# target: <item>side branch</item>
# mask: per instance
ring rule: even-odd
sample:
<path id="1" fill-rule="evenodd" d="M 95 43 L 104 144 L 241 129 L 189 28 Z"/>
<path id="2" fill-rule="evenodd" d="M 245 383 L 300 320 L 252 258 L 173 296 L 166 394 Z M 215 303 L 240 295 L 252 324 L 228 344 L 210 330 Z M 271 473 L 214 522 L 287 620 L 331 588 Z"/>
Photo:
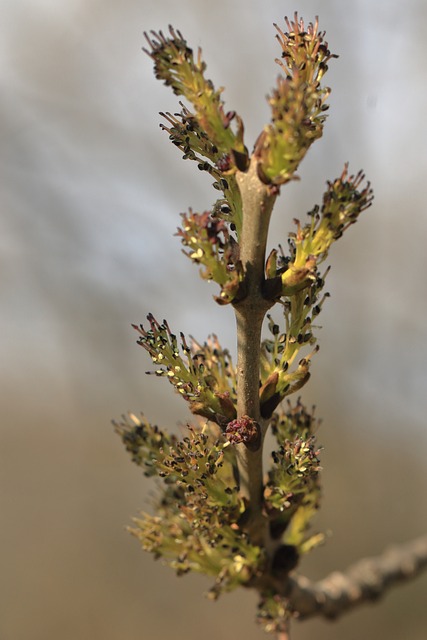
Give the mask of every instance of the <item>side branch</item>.
<path id="1" fill-rule="evenodd" d="M 291 576 L 285 590 L 285 595 L 289 602 L 291 608 L 299 619 L 306 619 L 317 615 L 330 619 L 337 618 L 345 612 L 366 602 L 378 600 L 391 587 L 413 579 L 427 568 L 427 535 L 404 545 L 391 547 L 378 557 L 365 558 L 351 566 L 344 572 L 334 572 L 319 582 L 314 583 L 302 576 Z"/>

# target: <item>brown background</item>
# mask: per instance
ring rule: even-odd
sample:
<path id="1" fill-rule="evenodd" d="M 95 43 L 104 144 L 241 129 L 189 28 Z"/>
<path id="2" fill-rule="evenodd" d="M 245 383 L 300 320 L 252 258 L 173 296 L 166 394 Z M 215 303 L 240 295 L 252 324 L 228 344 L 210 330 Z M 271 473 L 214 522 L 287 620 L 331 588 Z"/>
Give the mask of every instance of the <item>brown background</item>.
<path id="1" fill-rule="evenodd" d="M 276 209 L 271 243 L 285 242 L 293 217 L 302 216 L 320 197 L 325 181 L 338 175 L 347 159 L 355 172 L 363 166 L 376 191 L 375 205 L 332 251 L 328 287 L 332 294 L 321 316 L 320 350 L 304 398 L 325 419 L 318 437 L 323 446 L 325 500 L 316 527 L 333 533 L 328 543 L 306 559 L 303 569 L 313 578 L 382 550 L 388 543 L 404 541 L 425 532 L 427 343 L 426 307 L 426 73 L 425 4 L 420 0 L 387 0 L 268 2 L 245 0 L 212 2 L 125 0 L 119 3 L 94 1 L 3 0 L 0 7 L 2 27 L 1 83 L 0 296 L 2 315 L 1 347 L 0 508 L 0 640 L 131 640 L 263 638 L 263 632 L 253 624 L 255 597 L 250 593 L 234 593 L 213 604 L 202 597 L 210 582 L 196 576 L 179 579 L 139 549 L 123 528 L 145 503 L 151 488 L 129 461 L 109 422 L 126 410 L 143 410 L 152 421 L 171 426 L 187 418 L 184 406 L 163 381 L 143 376 L 150 363 L 136 343 L 130 323 L 143 321 L 148 310 L 201 340 L 214 330 L 224 344 L 234 345 L 232 312 L 210 302 L 214 289 L 198 280 L 197 270 L 182 257 L 174 234 L 180 210 L 210 208 L 215 198 L 209 179 L 183 161 L 158 129 L 158 110 L 177 110 L 176 98 L 153 78 L 150 61 L 140 51 L 143 30 L 173 25 L 182 30 L 192 46 L 202 45 L 211 80 L 226 87 L 225 101 L 245 118 L 249 147 L 269 116 L 264 97 L 275 81 L 277 48 L 272 23 L 297 9 L 309 21 L 318 13 L 332 50 L 340 54 L 326 78 L 332 89 L 330 118 L 324 135 L 301 167 L 302 181 L 285 189 Z M 366 607 L 333 625 L 317 621 L 295 626 L 294 639 L 424 639 L 426 634 L 426 576 L 391 594 L 378 607 Z"/>

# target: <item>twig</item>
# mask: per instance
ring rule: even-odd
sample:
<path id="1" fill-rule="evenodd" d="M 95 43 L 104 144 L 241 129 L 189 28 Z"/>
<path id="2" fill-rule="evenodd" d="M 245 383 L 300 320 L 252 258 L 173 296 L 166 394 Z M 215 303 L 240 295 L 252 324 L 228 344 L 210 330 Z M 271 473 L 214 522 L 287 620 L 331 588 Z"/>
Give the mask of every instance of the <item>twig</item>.
<path id="1" fill-rule="evenodd" d="M 411 580 L 427 568 L 427 535 L 404 545 L 391 547 L 378 557 L 365 558 L 351 566 L 344 572 L 334 572 L 322 580 L 314 583 L 305 577 L 299 576 L 291 576 L 286 587 L 286 596 L 291 607 L 299 619 L 304 619 L 318 615 L 326 618 L 333 619 L 338 617 L 347 611 L 369 601 L 374 601 L 382 597 L 389 588 L 403 582 Z"/>

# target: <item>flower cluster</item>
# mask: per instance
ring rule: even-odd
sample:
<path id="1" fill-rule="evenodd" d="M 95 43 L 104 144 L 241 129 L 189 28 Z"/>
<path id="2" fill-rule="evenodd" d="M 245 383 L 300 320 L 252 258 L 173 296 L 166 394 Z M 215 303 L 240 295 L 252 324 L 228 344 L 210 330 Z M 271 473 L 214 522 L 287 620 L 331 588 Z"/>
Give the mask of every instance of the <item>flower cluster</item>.
<path id="1" fill-rule="evenodd" d="M 214 598 L 221 592 L 249 582 L 263 568 L 264 552 L 259 546 L 251 544 L 250 538 L 238 524 L 244 509 L 236 484 L 236 463 L 234 449 L 222 436 L 218 429 L 189 427 L 187 435 L 181 439 L 165 437 L 157 427 L 152 427 L 142 416 L 140 420 L 132 415 L 129 420 L 124 419 L 116 428 L 134 461 L 145 469 L 149 476 L 157 475 L 164 483 L 155 506 L 156 515 L 143 514 L 135 520 L 135 527 L 130 530 L 141 542 L 144 549 L 163 559 L 181 575 L 191 570 L 212 576 L 216 579 L 210 593 Z"/>
<path id="2" fill-rule="evenodd" d="M 262 595 L 258 605 L 257 618 L 257 622 L 264 628 L 267 633 L 282 634 L 282 633 L 287 635 L 290 612 L 287 606 L 286 599 L 277 594 L 270 592 L 262 594 Z"/>
<path id="3" fill-rule="evenodd" d="M 139 418 L 133 414 L 129 414 L 128 418 L 124 415 L 121 423 L 113 422 L 116 431 L 120 436 L 127 451 L 130 453 L 132 461 L 139 466 L 144 467 L 144 472 L 147 478 L 158 474 L 157 465 L 161 463 L 168 449 L 176 445 L 176 437 L 159 429 L 157 425 L 153 425 L 141 414 Z"/>
<path id="4" fill-rule="evenodd" d="M 172 333 L 165 319 L 161 325 L 150 313 L 147 317 L 150 324 L 149 330 L 144 329 L 143 325 L 132 325 L 141 334 L 138 343 L 149 353 L 153 363 L 161 366 L 152 373 L 158 376 L 166 377 L 179 393 L 188 403 L 192 413 L 205 417 L 220 425 L 224 425 L 230 420 L 236 418 L 235 401 L 235 375 L 230 355 L 227 350 L 222 350 L 215 335 L 202 346 L 194 340 L 188 345 L 184 335 L 180 334 L 181 343 L 179 346 L 176 335 Z"/>
<path id="5" fill-rule="evenodd" d="M 308 413 L 299 400 L 293 407 L 288 401 L 288 410 L 274 414 L 272 421 L 272 430 L 280 447 L 272 453 L 273 462 L 265 488 L 264 495 L 270 519 L 270 525 L 273 537 L 280 537 L 285 544 L 294 546 L 300 555 L 306 552 L 321 541 L 323 537 L 318 535 L 307 537 L 307 531 L 313 517 L 319 506 L 320 494 L 319 471 L 320 473 L 319 449 L 316 444 L 315 433 L 319 424 L 312 412 Z"/>
<path id="6" fill-rule="evenodd" d="M 268 511 L 272 538 L 281 542 L 273 558 L 272 573 L 275 578 L 284 581 L 287 574 L 295 568 L 301 556 L 320 544 L 324 541 L 324 535 L 320 533 L 310 535 L 308 531 L 312 520 L 319 507 L 320 497 L 320 481 L 319 450 L 315 442 L 315 435 L 320 423 L 314 416 L 314 409 L 309 413 L 298 399 L 294 406 L 288 401 L 287 410 L 273 414 L 271 422 L 272 431 L 279 448 L 272 453 L 273 462 L 264 491 L 265 506 Z M 257 620 L 268 633 L 279 633 L 285 631 L 293 612 L 284 594 L 267 585 L 262 591 L 258 607 Z"/>
<path id="7" fill-rule="evenodd" d="M 327 62 L 336 55 L 331 54 L 324 39 L 324 33 L 318 31 L 318 23 L 310 23 L 306 30 L 303 21 L 296 17 L 293 22 L 286 20 L 289 32 L 284 32 L 275 24 L 278 33 L 277 37 L 282 49 L 282 58 L 277 61 L 286 76 L 279 76 L 276 87 L 268 99 L 272 114 L 271 124 L 267 125 L 259 138 L 255 147 L 255 153 L 259 158 L 258 175 L 263 183 L 278 185 L 283 184 L 295 177 L 295 171 L 312 143 L 322 135 L 325 118 L 325 112 L 329 107 L 324 103 L 330 92 L 329 88 L 322 88 L 320 82 L 327 69 Z"/>
<path id="8" fill-rule="evenodd" d="M 308 345 L 312 345 L 316 342 L 312 332 L 311 318 L 308 314 L 314 305 L 310 303 L 310 296 L 298 294 L 292 297 L 283 304 L 286 331 L 282 333 L 278 324 L 274 322 L 272 316 L 268 315 L 268 327 L 272 335 L 272 339 L 265 339 L 261 346 L 261 379 L 262 385 L 260 389 L 261 415 L 266 418 L 270 418 L 277 405 L 287 396 L 301 389 L 306 383 L 310 376 L 309 370 L 311 358 L 318 349 L 317 345 L 304 357 L 299 360 L 296 367 L 292 367 L 301 349 Z M 320 310 L 324 297 L 316 306 Z M 314 285 L 310 290 L 313 295 Z"/>
<path id="9" fill-rule="evenodd" d="M 358 216 L 372 204 L 373 195 L 369 182 L 361 188 L 364 177 L 363 172 L 349 176 L 347 164 L 340 177 L 332 182 L 328 182 L 321 208 L 317 204 L 309 214 L 310 222 L 303 226 L 296 219 L 297 231 L 289 234 L 290 255 L 286 257 L 273 250 L 266 263 L 266 291 L 271 291 L 273 296 L 279 297 L 283 307 L 285 331 L 281 331 L 270 315 L 268 325 L 272 338 L 263 341 L 261 359 L 261 412 L 264 417 L 269 417 L 284 397 L 300 389 L 308 381 L 310 361 L 317 347 L 299 361 L 296 368 L 291 369 L 302 347 L 315 344 L 316 339 L 313 333 L 313 319 L 319 315 L 328 293 L 321 294 L 329 268 L 321 276 L 317 266 L 327 257 L 331 244 L 341 237 L 346 229 L 357 220 Z"/>
<path id="10" fill-rule="evenodd" d="M 360 190 L 365 177 L 361 170 L 355 175 L 348 175 L 348 164 L 346 164 L 340 177 L 333 181 L 327 183 L 327 189 L 323 196 L 322 207 L 316 205 L 309 214 L 311 221 L 302 228 L 298 220 L 295 221 L 297 225 L 297 232 L 290 235 L 292 252 L 292 265 L 295 270 L 304 266 L 309 255 L 316 258 L 318 263 L 322 261 L 327 257 L 329 249 L 332 243 L 341 237 L 346 229 L 357 221 L 358 215 L 371 206 L 373 199 L 373 192 L 368 181 Z M 285 271 L 282 275 L 283 285 L 287 284 L 287 275 Z"/>
<path id="11" fill-rule="evenodd" d="M 196 161 L 200 170 L 209 172 L 215 179 L 214 188 L 222 191 L 230 205 L 237 234 L 240 235 L 241 221 L 241 198 L 234 175 L 237 169 L 246 169 L 249 161 L 243 138 L 244 129 L 242 119 L 233 111 L 225 111 L 221 98 L 222 88 L 216 91 L 211 80 L 205 78 L 206 65 L 201 56 L 200 48 L 196 58 L 180 32 L 169 27 L 169 35 L 165 36 L 162 32 L 145 34 L 150 50 L 144 49 L 154 62 L 154 70 L 157 78 L 164 80 L 165 84 L 171 87 L 176 95 L 181 95 L 192 104 L 194 112 L 180 102 L 181 113 L 161 113 L 168 124 L 161 124 L 161 128 L 168 132 L 172 143 L 183 152 L 183 158 Z M 236 127 L 231 126 L 236 122 Z"/>
<path id="12" fill-rule="evenodd" d="M 181 237 L 182 243 L 189 250 L 184 252 L 194 263 L 202 265 L 201 275 L 204 279 L 212 280 L 220 285 L 222 293 L 214 299 L 220 304 L 228 304 L 237 298 L 243 277 L 243 271 L 239 256 L 239 246 L 229 231 L 229 226 L 223 219 L 213 214 L 209 211 L 199 214 L 190 210 L 189 214 L 182 214 L 182 227 L 178 229 L 177 235 Z"/>
<path id="13" fill-rule="evenodd" d="M 243 125 L 240 118 L 233 112 L 225 112 L 221 97 L 222 89 L 216 90 L 211 81 L 205 78 L 206 63 L 202 60 L 200 48 L 195 59 L 193 52 L 180 32 L 170 27 L 168 37 L 161 32 L 157 33 L 144 34 L 151 50 L 145 50 L 154 62 L 154 71 L 157 78 L 163 80 L 166 85 L 170 86 L 175 94 L 184 96 L 193 106 L 195 110 L 194 116 L 187 108 L 183 113 L 183 123 L 189 126 L 187 131 L 196 130 L 203 131 L 212 142 L 215 147 L 210 150 L 215 161 L 224 153 L 230 153 L 233 149 L 244 152 L 243 135 Z M 236 118 L 238 124 L 236 134 L 229 123 Z"/>

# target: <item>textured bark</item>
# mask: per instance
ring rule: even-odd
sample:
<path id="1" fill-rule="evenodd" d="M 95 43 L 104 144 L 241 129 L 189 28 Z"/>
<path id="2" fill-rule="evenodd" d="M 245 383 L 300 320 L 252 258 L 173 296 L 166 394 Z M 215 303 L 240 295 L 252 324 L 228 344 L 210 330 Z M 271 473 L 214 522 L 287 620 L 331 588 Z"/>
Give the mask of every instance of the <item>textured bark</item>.
<path id="1" fill-rule="evenodd" d="M 322 616 L 329 619 L 335 619 L 347 611 L 367 602 L 376 600 L 383 596 L 391 587 L 413 579 L 427 568 L 427 536 L 423 536 L 407 544 L 391 547 L 378 557 L 368 558 L 363 559 L 351 566 L 344 572 L 334 572 L 319 582 L 313 582 L 303 576 L 290 576 L 285 588 L 285 595 L 298 618 L 303 619 L 315 616 Z"/>

